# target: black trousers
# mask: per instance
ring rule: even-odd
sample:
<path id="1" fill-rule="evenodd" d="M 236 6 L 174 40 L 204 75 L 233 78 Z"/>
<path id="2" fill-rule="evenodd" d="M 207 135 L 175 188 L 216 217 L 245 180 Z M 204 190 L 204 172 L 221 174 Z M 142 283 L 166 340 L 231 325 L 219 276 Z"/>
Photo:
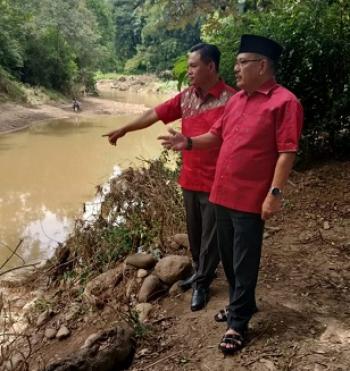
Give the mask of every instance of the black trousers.
<path id="1" fill-rule="evenodd" d="M 237 211 L 216 205 L 218 244 L 220 256 L 229 286 L 228 320 L 227 321 L 228 327 L 236 330 L 241 333 L 245 331 L 252 316 L 257 310 L 255 294 L 261 255 L 261 249 L 264 224 L 260 214 L 247 213 Z"/>
<path id="2" fill-rule="evenodd" d="M 209 193 L 203 192 L 191 191 L 183 189 L 183 196 L 186 215 L 187 230 L 189 238 L 191 252 L 195 270 L 196 270 L 196 276 L 192 287 L 196 288 L 201 287 L 208 288 L 213 279 L 215 271 L 219 262 L 219 254 L 217 244 L 216 222 L 215 211 L 215 206 L 208 201 Z"/>

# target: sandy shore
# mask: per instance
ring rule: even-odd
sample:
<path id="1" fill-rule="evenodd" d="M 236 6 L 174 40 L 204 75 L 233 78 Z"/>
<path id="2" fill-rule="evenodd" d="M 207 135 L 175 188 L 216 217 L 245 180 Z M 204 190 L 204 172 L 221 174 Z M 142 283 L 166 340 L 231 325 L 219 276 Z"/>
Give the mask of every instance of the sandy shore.
<path id="1" fill-rule="evenodd" d="M 86 97 L 81 99 L 82 105 L 82 111 L 78 113 L 73 112 L 71 102 L 60 104 L 43 104 L 36 107 L 21 105 L 13 103 L 4 103 L 0 104 L 0 134 L 8 133 L 23 129 L 28 127 L 43 120 L 54 119 L 60 119 L 74 117 L 78 114 L 81 116 L 107 115 L 115 115 L 129 113 L 140 113 L 147 109 L 146 106 L 142 105 L 119 102 L 111 100 L 92 97 Z"/>

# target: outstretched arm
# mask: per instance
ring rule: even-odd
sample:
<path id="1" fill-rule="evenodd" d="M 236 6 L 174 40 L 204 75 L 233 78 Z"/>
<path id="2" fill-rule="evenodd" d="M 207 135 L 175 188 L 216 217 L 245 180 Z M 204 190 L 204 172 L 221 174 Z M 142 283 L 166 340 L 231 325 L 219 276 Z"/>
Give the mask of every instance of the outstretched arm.
<path id="1" fill-rule="evenodd" d="M 170 135 L 164 135 L 157 138 L 162 141 L 161 144 L 167 149 L 171 149 L 177 151 L 188 149 L 205 149 L 218 146 L 221 144 L 221 139 L 215 135 L 209 132 L 199 136 L 189 138 L 178 132 L 172 129 L 168 129 Z"/>
<path id="2" fill-rule="evenodd" d="M 108 137 L 109 144 L 116 145 L 117 140 L 125 135 L 126 133 L 146 128 L 150 126 L 157 121 L 158 121 L 158 117 L 156 112 L 154 109 L 150 109 L 128 124 L 120 128 L 110 132 L 101 136 Z"/>

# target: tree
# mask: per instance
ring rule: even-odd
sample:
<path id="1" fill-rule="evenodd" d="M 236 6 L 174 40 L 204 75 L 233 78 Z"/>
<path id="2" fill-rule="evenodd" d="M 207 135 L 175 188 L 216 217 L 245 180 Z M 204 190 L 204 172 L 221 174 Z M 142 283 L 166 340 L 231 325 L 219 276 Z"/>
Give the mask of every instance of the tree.
<path id="1" fill-rule="evenodd" d="M 113 13 L 115 28 L 115 43 L 116 57 L 118 62 L 119 68 L 123 68 L 126 61 L 131 58 L 136 54 L 136 46 L 141 43 L 141 33 L 144 22 L 143 17 L 137 13 L 137 8 L 143 4 L 143 0 L 113 0 Z"/>
<path id="2" fill-rule="evenodd" d="M 350 4 L 342 0 L 325 1 L 321 0 L 306 0 L 302 2 L 289 0 L 276 0 L 272 4 L 268 4 L 266 9 L 250 10 L 241 15 L 233 14 L 227 17 L 212 17 L 203 28 L 203 33 L 206 40 L 217 44 L 223 52 L 222 72 L 226 80 L 234 84 L 232 71 L 233 63 L 233 53 L 238 47 L 240 36 L 245 33 L 254 33 L 273 38 L 282 44 L 284 49 L 278 70 L 278 81 L 293 91 L 301 100 L 305 110 L 305 125 L 303 139 L 303 154 L 323 155 L 324 154 L 336 156 L 350 153 L 350 96 L 349 92 L 350 76 Z"/>

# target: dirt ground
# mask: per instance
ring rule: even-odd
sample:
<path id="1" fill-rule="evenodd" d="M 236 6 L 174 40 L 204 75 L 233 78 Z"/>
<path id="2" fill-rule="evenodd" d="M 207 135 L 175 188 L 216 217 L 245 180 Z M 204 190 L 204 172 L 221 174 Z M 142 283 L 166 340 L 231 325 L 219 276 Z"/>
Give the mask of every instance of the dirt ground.
<path id="1" fill-rule="evenodd" d="M 42 120 L 70 118 L 76 115 L 85 116 L 89 116 L 102 114 L 107 115 L 116 115 L 128 113 L 141 113 L 147 108 L 142 105 L 118 102 L 106 99 L 100 99 L 96 97 L 85 97 L 81 99 L 82 107 L 82 112 L 75 113 L 72 109 L 71 103 L 49 104 L 44 104 L 37 107 L 32 107 L 11 103 L 0 103 L 0 134 L 12 132 L 26 128 Z"/>
<path id="2" fill-rule="evenodd" d="M 160 309 L 165 319 L 160 325 L 156 345 L 146 342 L 139 347 L 132 371 L 151 370 L 191 370 L 195 371 L 248 370 L 264 371 L 277 370 L 350 370 L 350 299 L 349 295 L 350 279 L 350 162 L 329 164 L 301 173 L 293 172 L 286 196 L 284 211 L 267 224 L 257 294 L 259 311 L 251 320 L 247 346 L 236 356 L 224 358 L 217 347 L 225 329 L 225 324 L 214 322 L 214 314 L 227 303 L 227 286 L 221 269 L 212 287 L 211 298 L 205 310 L 194 313 L 190 311 L 190 291 L 174 299 L 168 297 L 160 301 Z"/>
<path id="3" fill-rule="evenodd" d="M 28 105 L 24 105 L 8 102 L 4 103 L 0 103 L 0 134 L 12 132 L 26 128 L 42 120 L 69 118 L 74 117 L 78 114 L 82 116 L 88 116 L 104 114 L 105 115 L 117 115 L 131 113 L 140 113 L 147 109 L 143 105 L 120 102 L 108 99 L 101 99 L 97 97 L 88 96 L 84 96 L 78 99 L 82 104 L 82 108 L 81 112 L 75 113 L 72 109 L 72 102 L 55 102 L 42 104 Z M 149 75 L 141 76 L 128 76 L 113 80 L 102 80 L 97 83 L 97 91 L 103 92 L 122 91 L 130 91 L 142 94 L 152 93 L 153 94 L 164 93 L 160 87 L 160 82 L 155 76 Z"/>
<path id="4" fill-rule="evenodd" d="M 350 201 L 350 162 L 334 163 L 325 164 L 303 172 L 293 172 L 288 186 L 283 212 L 267 223 L 257 293 L 259 311 L 252 319 L 248 334 L 248 345 L 235 356 L 224 357 L 217 347 L 225 329 L 225 324 L 214 322 L 214 314 L 227 304 L 227 285 L 221 267 L 211 289 L 211 298 L 206 308 L 197 312 L 190 312 L 191 291 L 172 297 L 162 297 L 155 301 L 149 329 L 144 337 L 138 339 L 137 351 L 131 370 L 174 371 L 180 370 L 197 371 L 247 370 L 258 371 L 314 370 L 348 371 L 350 367 Z M 71 336 L 64 341 L 47 341 L 40 330 L 34 331 L 31 339 L 34 353 L 32 366 L 41 358 L 44 363 L 69 355 L 80 347 L 88 336 L 105 327 L 117 319 L 118 309 L 108 306 L 101 311 L 86 312 L 70 326 Z"/>
<path id="5" fill-rule="evenodd" d="M 173 298 L 163 297 L 154 302 L 154 310 L 150 320 L 151 328 L 146 336 L 138 341 L 138 346 L 132 370 L 137 371 L 145 370 L 164 371 L 176 370 L 201 371 L 251 371 L 323 370 L 350 371 L 350 162 L 334 162 L 323 164 L 302 172 L 293 172 L 286 193 L 283 212 L 267 223 L 257 293 L 259 311 L 253 318 L 250 324 L 247 346 L 234 357 L 224 357 L 216 347 L 225 331 L 225 324 L 214 322 L 214 314 L 227 304 L 228 291 L 223 271 L 219 268 L 218 277 L 212 285 L 210 301 L 205 309 L 198 312 L 190 312 L 191 291 Z M 42 332 L 37 330 L 32 333 L 31 344 L 34 350 L 33 365 L 40 359 L 47 361 L 67 355 L 79 348 L 88 336 L 116 319 L 115 308 L 107 307 L 102 311 L 83 315 L 70 327 L 71 336 L 65 340 L 45 340 Z M 35 121 L 52 117 L 68 117 L 74 114 L 69 104 L 42 106 L 38 109 L 5 103 L 0 105 L 0 132 L 17 130 Z M 82 114 L 115 114 L 127 111 L 140 112 L 144 107 L 89 97 L 83 100 L 84 108 Z M 22 286 L 11 292 L 15 306 L 22 307 L 31 297 Z"/>

